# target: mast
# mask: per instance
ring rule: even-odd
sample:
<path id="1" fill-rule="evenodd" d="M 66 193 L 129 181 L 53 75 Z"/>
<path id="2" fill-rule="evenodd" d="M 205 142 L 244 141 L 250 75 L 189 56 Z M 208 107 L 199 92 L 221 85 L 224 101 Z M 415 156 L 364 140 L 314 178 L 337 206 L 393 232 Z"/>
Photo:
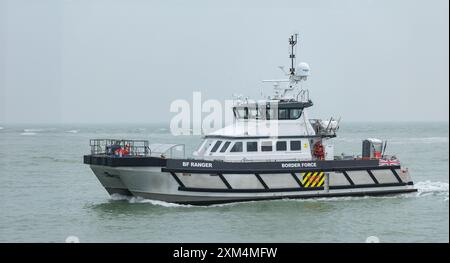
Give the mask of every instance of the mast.
<path id="1" fill-rule="evenodd" d="M 290 36 L 289 40 L 289 44 L 291 48 L 290 52 L 290 56 L 289 56 L 291 60 L 291 67 L 289 71 L 291 76 L 295 75 L 295 67 L 294 69 L 295 61 L 295 55 L 294 48 L 297 43 L 297 39 L 298 35 L 297 33 L 295 34 Z"/>

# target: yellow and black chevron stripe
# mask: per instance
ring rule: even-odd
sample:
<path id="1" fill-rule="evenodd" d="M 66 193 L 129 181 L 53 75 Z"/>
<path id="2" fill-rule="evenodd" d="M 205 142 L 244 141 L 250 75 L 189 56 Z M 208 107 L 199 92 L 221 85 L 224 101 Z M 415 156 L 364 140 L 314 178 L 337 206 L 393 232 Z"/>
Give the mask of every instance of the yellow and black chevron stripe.
<path id="1" fill-rule="evenodd" d="M 308 188 L 320 187 L 323 186 L 325 178 L 324 173 L 325 172 L 304 172 L 306 173 L 302 173 L 302 183 L 303 187 Z"/>

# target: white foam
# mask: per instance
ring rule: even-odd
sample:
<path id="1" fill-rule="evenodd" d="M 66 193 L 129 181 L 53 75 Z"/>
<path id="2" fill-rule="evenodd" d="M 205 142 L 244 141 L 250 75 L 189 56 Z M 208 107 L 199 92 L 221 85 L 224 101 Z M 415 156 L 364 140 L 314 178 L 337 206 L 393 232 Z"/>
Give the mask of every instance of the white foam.
<path id="1" fill-rule="evenodd" d="M 115 193 L 110 196 L 111 200 L 116 201 L 126 201 L 130 199 L 130 197 L 125 195 L 122 195 Z"/>
<path id="2" fill-rule="evenodd" d="M 26 129 L 22 130 L 25 132 L 23 133 L 28 133 L 41 132 L 45 130 L 43 129 L 35 128 L 29 128 L 31 129 Z"/>
<path id="3" fill-rule="evenodd" d="M 146 199 L 139 197 L 134 197 L 117 194 L 111 194 L 111 199 L 115 201 L 126 201 L 132 204 L 138 204 L 145 203 L 166 207 L 192 207 L 192 205 L 184 205 L 172 203 L 156 200 Z"/>
<path id="4" fill-rule="evenodd" d="M 428 180 L 428 181 L 419 182 L 415 184 L 415 186 L 418 190 L 417 196 L 428 196 L 432 195 L 441 196 L 447 196 L 443 199 L 448 202 L 449 192 L 449 184 L 445 182 L 433 182 Z"/>
<path id="5" fill-rule="evenodd" d="M 192 205 L 184 205 L 180 204 L 172 203 L 167 202 L 158 200 L 144 199 L 140 197 L 131 197 L 128 201 L 131 203 L 149 203 L 149 204 L 161 206 L 166 207 L 192 207 Z"/>
<path id="6" fill-rule="evenodd" d="M 32 136 L 37 134 L 33 132 L 24 132 L 19 135 L 28 136 Z"/>
<path id="7" fill-rule="evenodd" d="M 75 134 L 79 132 L 79 130 L 69 130 L 65 132 L 67 133 L 71 133 Z"/>

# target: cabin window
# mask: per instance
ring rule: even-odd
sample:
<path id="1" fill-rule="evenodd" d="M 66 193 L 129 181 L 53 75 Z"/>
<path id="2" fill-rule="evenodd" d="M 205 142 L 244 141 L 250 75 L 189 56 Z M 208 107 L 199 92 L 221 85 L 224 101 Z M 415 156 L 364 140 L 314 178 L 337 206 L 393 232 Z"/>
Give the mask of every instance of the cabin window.
<path id="1" fill-rule="evenodd" d="M 211 152 L 216 152 L 220 145 L 221 145 L 222 141 L 218 140 L 220 141 L 217 141 L 211 150 Z"/>
<path id="2" fill-rule="evenodd" d="M 234 110 L 235 116 L 239 119 L 248 119 L 248 109 L 246 108 L 235 108 Z"/>
<path id="3" fill-rule="evenodd" d="M 196 151 L 204 151 L 208 149 L 212 144 L 210 140 L 205 140 L 203 141 L 202 141 L 200 145 L 199 145 L 197 149 L 199 149 Z"/>
<path id="4" fill-rule="evenodd" d="M 286 151 L 287 149 L 287 145 L 286 141 L 277 141 L 276 144 L 276 150 L 279 151 Z"/>
<path id="5" fill-rule="evenodd" d="M 302 113 L 302 108 L 276 108 L 272 109 L 265 106 L 253 106 L 249 107 L 237 107 L 233 108 L 234 114 L 237 119 L 256 119 L 277 120 L 275 119 L 284 120 L 292 120 L 300 118 Z"/>
<path id="6" fill-rule="evenodd" d="M 297 119 L 301 116 L 302 110 L 300 109 L 291 109 L 290 108 L 289 119 Z"/>
<path id="7" fill-rule="evenodd" d="M 247 142 L 247 152 L 256 152 L 257 150 L 257 142 Z"/>
<path id="8" fill-rule="evenodd" d="M 290 141 L 290 150 L 293 151 L 300 151 L 301 149 L 301 141 L 297 140 L 292 140 L 294 141 Z"/>
<path id="9" fill-rule="evenodd" d="M 243 143 L 241 142 L 236 142 L 231 149 L 230 152 L 242 152 L 243 150 Z"/>
<path id="10" fill-rule="evenodd" d="M 280 120 L 284 120 L 289 119 L 289 110 L 287 109 L 279 109 L 278 114 L 278 119 Z"/>
<path id="11" fill-rule="evenodd" d="M 248 118 L 251 119 L 259 119 L 259 113 L 256 108 L 249 108 L 248 111 L 248 116 L 249 114 Z"/>
<path id="12" fill-rule="evenodd" d="M 274 115 L 273 110 L 267 109 L 266 108 L 265 115 L 265 119 L 268 120 L 274 119 Z"/>
<path id="13" fill-rule="evenodd" d="M 261 119 L 266 119 L 270 118 L 268 116 L 267 110 L 265 106 L 259 106 L 257 110 L 258 110 L 258 118 Z"/>
<path id="14" fill-rule="evenodd" d="M 226 141 L 222 147 L 220 151 L 220 152 L 224 153 L 222 152 L 225 152 L 231 143 L 230 141 Z"/>
<path id="15" fill-rule="evenodd" d="M 264 108 L 261 109 L 264 110 L 264 113 L 260 114 L 264 116 L 264 119 L 269 120 L 274 119 L 274 111 L 270 109 Z"/>
<path id="16" fill-rule="evenodd" d="M 272 151 L 272 141 L 263 141 L 261 144 L 261 151 Z"/>
<path id="17" fill-rule="evenodd" d="M 250 107 L 237 107 L 233 108 L 234 114 L 237 119 L 260 119 L 263 115 L 260 111 L 256 106 L 252 106 Z"/>

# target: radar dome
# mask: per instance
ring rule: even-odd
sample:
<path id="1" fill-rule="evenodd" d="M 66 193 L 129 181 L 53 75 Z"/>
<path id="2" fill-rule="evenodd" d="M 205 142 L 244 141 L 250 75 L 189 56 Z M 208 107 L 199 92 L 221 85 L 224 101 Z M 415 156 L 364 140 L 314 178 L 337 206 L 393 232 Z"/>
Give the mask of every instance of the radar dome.
<path id="1" fill-rule="evenodd" d="M 301 62 L 300 62 L 297 67 L 296 70 L 296 75 L 300 76 L 301 77 L 306 77 L 310 75 L 310 68 L 308 64 L 309 63 Z"/>

